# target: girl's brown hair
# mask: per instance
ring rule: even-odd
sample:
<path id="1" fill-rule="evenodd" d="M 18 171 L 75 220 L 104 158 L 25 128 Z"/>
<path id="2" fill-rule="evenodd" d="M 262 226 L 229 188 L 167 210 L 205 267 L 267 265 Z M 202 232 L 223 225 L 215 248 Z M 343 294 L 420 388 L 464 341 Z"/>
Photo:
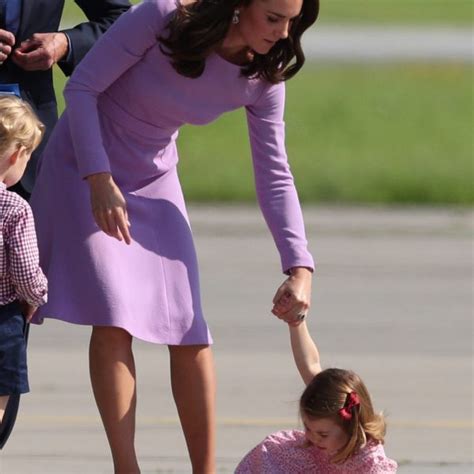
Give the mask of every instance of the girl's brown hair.
<path id="1" fill-rule="evenodd" d="M 29 104 L 22 100 L 14 96 L 0 96 L 0 157 L 5 153 L 13 146 L 24 146 L 30 154 L 38 146 L 43 136 L 45 127 L 40 121 Z"/>
<path id="2" fill-rule="evenodd" d="M 167 36 L 158 39 L 165 48 L 161 48 L 163 53 L 170 57 L 172 65 L 179 74 L 193 78 L 199 77 L 204 71 L 206 59 L 224 39 L 230 26 L 234 12 L 239 6 L 248 6 L 253 0 L 196 0 L 195 2 L 185 5 L 178 4 L 176 13 L 167 26 Z M 301 37 L 304 31 L 316 21 L 319 11 L 319 0 L 303 0 L 301 12 L 291 23 L 288 38 L 279 40 L 266 55 L 254 53 L 252 61 L 247 65 L 242 67 L 242 74 L 248 77 L 263 78 L 272 83 L 276 83 L 287 80 L 295 75 L 301 68 L 305 62 L 305 58 L 301 45 Z"/>
<path id="3" fill-rule="evenodd" d="M 342 463 L 355 453 L 370 439 L 383 444 L 386 430 L 386 426 L 383 414 L 375 413 L 369 393 L 364 383 L 356 373 L 347 370 L 332 368 L 320 372 L 307 386 L 300 399 L 300 414 L 311 419 L 329 418 L 336 422 L 347 434 L 349 439 L 345 447 L 332 457 L 331 462 Z M 346 419 L 341 415 L 340 410 L 347 406 L 350 394 L 355 392 L 360 403 L 350 409 L 350 419 Z"/>

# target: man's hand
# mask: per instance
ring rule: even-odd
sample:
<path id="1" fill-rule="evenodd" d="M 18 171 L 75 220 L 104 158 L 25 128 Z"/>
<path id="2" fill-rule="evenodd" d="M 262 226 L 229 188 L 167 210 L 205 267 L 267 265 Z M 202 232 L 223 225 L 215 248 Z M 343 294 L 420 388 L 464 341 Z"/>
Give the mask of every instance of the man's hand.
<path id="1" fill-rule="evenodd" d="M 0 65 L 8 58 L 12 51 L 12 49 L 15 43 L 15 36 L 11 32 L 1 29 L 0 30 Z"/>
<path id="2" fill-rule="evenodd" d="M 64 33 L 35 33 L 32 37 L 22 42 L 19 47 L 14 50 L 11 57 L 14 63 L 26 71 L 32 71 L 47 70 L 68 54 L 68 39 Z"/>

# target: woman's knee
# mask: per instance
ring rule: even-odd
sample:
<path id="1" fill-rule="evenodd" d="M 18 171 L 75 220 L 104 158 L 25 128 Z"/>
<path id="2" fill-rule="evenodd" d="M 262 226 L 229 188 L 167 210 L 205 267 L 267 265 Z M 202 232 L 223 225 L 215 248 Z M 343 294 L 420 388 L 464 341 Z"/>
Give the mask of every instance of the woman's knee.
<path id="1" fill-rule="evenodd" d="M 117 327 L 93 326 L 91 337 L 91 347 L 98 349 L 104 349 L 110 351 L 116 349 L 131 348 L 132 340 L 132 336 L 126 330 Z"/>
<path id="2" fill-rule="evenodd" d="M 168 346 L 170 354 L 170 360 L 173 373 L 176 373 L 175 370 L 185 370 L 196 369 L 200 372 L 204 371 L 209 374 L 214 372 L 214 364 L 211 346 L 207 345 L 187 345 L 183 346 Z"/>
<path id="3" fill-rule="evenodd" d="M 212 357 L 212 350 L 210 345 L 169 345 L 168 348 L 171 356 L 189 358 L 199 358 L 197 357 L 203 358 Z"/>

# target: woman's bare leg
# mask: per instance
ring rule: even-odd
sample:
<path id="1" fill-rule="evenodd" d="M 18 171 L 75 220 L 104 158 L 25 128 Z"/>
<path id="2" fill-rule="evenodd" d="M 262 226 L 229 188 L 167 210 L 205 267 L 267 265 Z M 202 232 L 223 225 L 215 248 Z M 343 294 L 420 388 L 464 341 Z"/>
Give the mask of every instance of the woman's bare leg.
<path id="1" fill-rule="evenodd" d="M 212 352 L 210 346 L 205 345 L 195 345 L 191 346 L 169 346 L 172 388 L 193 468 L 193 474 L 212 474 L 216 472 L 215 463 L 215 376 Z"/>
<path id="2" fill-rule="evenodd" d="M 94 327 L 92 331 L 89 354 L 90 358 L 90 375 L 95 398 L 105 429 L 111 450 L 116 474 L 134 474 L 140 472 L 136 456 L 134 443 L 135 431 L 136 395 L 136 380 L 135 367 L 132 349 L 132 336 L 123 329 L 111 327 Z"/>

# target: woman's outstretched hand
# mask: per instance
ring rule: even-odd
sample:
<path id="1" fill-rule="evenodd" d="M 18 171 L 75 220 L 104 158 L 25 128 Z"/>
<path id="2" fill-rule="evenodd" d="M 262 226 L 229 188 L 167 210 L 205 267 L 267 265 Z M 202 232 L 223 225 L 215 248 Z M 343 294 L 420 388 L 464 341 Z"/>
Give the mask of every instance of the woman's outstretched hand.
<path id="1" fill-rule="evenodd" d="M 311 300 L 311 294 L 312 272 L 308 269 L 304 267 L 295 267 L 291 269 L 291 274 L 283 284 L 278 289 L 273 300 L 273 304 L 272 313 L 280 319 L 291 325 L 299 325 L 304 319 L 310 306 Z"/>
<path id="2" fill-rule="evenodd" d="M 100 229 L 110 236 L 129 245 L 131 242 L 131 238 L 129 229 L 130 225 L 126 208 L 126 202 L 120 190 L 114 181 L 110 173 L 98 173 L 86 177 L 90 187 L 90 195 L 92 211 L 95 220 Z"/>

